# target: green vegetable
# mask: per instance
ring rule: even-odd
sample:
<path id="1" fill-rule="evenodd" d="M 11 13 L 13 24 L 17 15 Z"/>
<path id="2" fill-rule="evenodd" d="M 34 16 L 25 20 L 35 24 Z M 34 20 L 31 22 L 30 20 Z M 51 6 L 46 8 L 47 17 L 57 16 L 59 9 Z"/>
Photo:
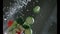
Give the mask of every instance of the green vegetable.
<path id="1" fill-rule="evenodd" d="M 25 29 L 25 32 L 23 33 L 28 34 L 32 34 L 32 29 L 28 28 L 30 29 Z"/>
<path id="2" fill-rule="evenodd" d="M 16 34 L 16 30 L 14 29 L 12 32 L 12 34 Z"/>
<path id="3" fill-rule="evenodd" d="M 31 27 L 27 25 L 22 25 L 24 29 L 29 29 Z"/>
<path id="4" fill-rule="evenodd" d="M 15 20 L 11 27 L 7 28 L 11 31 L 15 28 L 16 28 L 17 24 L 17 22 Z"/>
<path id="5" fill-rule="evenodd" d="M 23 19 L 19 17 L 19 18 L 16 19 L 17 23 L 21 25 L 24 23 Z"/>
<path id="6" fill-rule="evenodd" d="M 34 18 L 32 17 L 27 17 L 25 22 L 23 23 L 27 25 L 32 25 L 34 22 Z"/>
<path id="7" fill-rule="evenodd" d="M 39 13 L 40 11 L 40 6 L 37 6 L 33 8 L 33 12 L 35 13 Z"/>

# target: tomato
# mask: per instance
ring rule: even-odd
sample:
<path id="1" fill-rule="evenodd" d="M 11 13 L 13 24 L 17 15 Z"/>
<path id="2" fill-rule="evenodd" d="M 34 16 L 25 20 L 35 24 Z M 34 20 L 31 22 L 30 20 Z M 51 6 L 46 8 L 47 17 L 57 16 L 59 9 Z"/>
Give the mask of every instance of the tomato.
<path id="1" fill-rule="evenodd" d="M 22 34 L 24 32 L 22 31 L 16 31 L 17 34 Z"/>
<path id="2" fill-rule="evenodd" d="M 15 32 L 18 34 L 20 34 L 20 32 Z"/>
<path id="3" fill-rule="evenodd" d="M 13 24 L 13 20 L 8 20 L 7 26 L 9 27 Z"/>

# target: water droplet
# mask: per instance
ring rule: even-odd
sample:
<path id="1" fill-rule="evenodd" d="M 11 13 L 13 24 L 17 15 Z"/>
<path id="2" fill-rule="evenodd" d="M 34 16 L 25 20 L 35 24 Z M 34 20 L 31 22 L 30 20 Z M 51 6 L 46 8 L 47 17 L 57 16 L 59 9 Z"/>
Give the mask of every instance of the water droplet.
<path id="1" fill-rule="evenodd" d="M 35 3 L 36 2 L 33 2 L 33 6 Z"/>
<path id="2" fill-rule="evenodd" d="M 3 10 L 4 11 L 6 7 L 4 7 Z"/>
<path id="3" fill-rule="evenodd" d="M 41 14 L 40 15 L 41 17 Z"/>
<path id="4" fill-rule="evenodd" d="M 24 16 L 24 14 L 21 15 Z"/>
<path id="5" fill-rule="evenodd" d="M 7 34 L 7 32 L 3 33 L 6 34 Z"/>
<path id="6" fill-rule="evenodd" d="M 54 24 L 51 23 L 50 25 L 52 26 Z"/>
<path id="7" fill-rule="evenodd" d="M 23 11 L 22 9 L 21 11 Z"/>
<path id="8" fill-rule="evenodd" d="M 27 5 L 27 3 L 26 3 L 23 1 L 22 0 L 23 4 Z"/>
<path id="9" fill-rule="evenodd" d="M 5 7 L 8 8 L 10 7 Z"/>
<path id="10" fill-rule="evenodd" d="M 7 20 L 5 17 L 4 20 Z"/>
<path id="11" fill-rule="evenodd" d="M 38 0 L 35 1 L 38 2 Z"/>
<path id="12" fill-rule="evenodd" d="M 27 0 L 29 2 L 32 0 Z"/>
<path id="13" fill-rule="evenodd" d="M 10 6 L 12 4 L 10 1 Z"/>
<path id="14" fill-rule="evenodd" d="M 33 2 L 33 7 L 35 4 L 35 2 Z"/>
<path id="15" fill-rule="evenodd" d="M 24 6 L 25 8 L 26 10 L 26 6 Z"/>
<path id="16" fill-rule="evenodd" d="M 30 11 L 28 9 L 25 11 Z"/>

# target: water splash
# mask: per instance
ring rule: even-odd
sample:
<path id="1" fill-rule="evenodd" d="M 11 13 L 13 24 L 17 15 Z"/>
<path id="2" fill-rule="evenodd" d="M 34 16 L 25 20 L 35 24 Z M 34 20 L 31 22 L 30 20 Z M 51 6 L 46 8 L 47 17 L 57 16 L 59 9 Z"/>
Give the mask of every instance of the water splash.
<path id="1" fill-rule="evenodd" d="M 30 0 L 14 0 L 15 2 L 11 4 L 13 5 L 9 6 L 9 8 L 7 12 L 3 15 L 3 29 L 5 32 L 5 28 L 8 26 L 6 25 L 8 20 L 10 19 L 14 19 L 13 15 L 14 17 L 14 13 L 15 14 L 18 12 L 22 12 L 18 10 L 20 10 L 24 7 L 22 6 L 26 6 L 28 2 L 32 1 Z"/>

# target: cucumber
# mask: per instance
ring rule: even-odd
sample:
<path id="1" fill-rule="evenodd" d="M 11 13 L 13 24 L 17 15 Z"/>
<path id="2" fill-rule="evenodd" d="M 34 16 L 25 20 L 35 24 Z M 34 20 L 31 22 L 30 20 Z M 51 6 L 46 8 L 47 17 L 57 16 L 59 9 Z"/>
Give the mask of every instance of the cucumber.
<path id="1" fill-rule="evenodd" d="M 34 22 L 34 18 L 32 17 L 27 17 L 25 22 L 23 23 L 27 25 L 28 23 L 28 25 L 32 25 Z"/>
<path id="2" fill-rule="evenodd" d="M 40 12 L 40 6 L 37 6 L 33 8 L 33 12 L 37 14 L 38 13 Z"/>
<path id="3" fill-rule="evenodd" d="M 32 34 L 32 29 L 28 28 L 30 29 L 25 29 L 25 32 L 23 33 L 28 34 Z"/>

